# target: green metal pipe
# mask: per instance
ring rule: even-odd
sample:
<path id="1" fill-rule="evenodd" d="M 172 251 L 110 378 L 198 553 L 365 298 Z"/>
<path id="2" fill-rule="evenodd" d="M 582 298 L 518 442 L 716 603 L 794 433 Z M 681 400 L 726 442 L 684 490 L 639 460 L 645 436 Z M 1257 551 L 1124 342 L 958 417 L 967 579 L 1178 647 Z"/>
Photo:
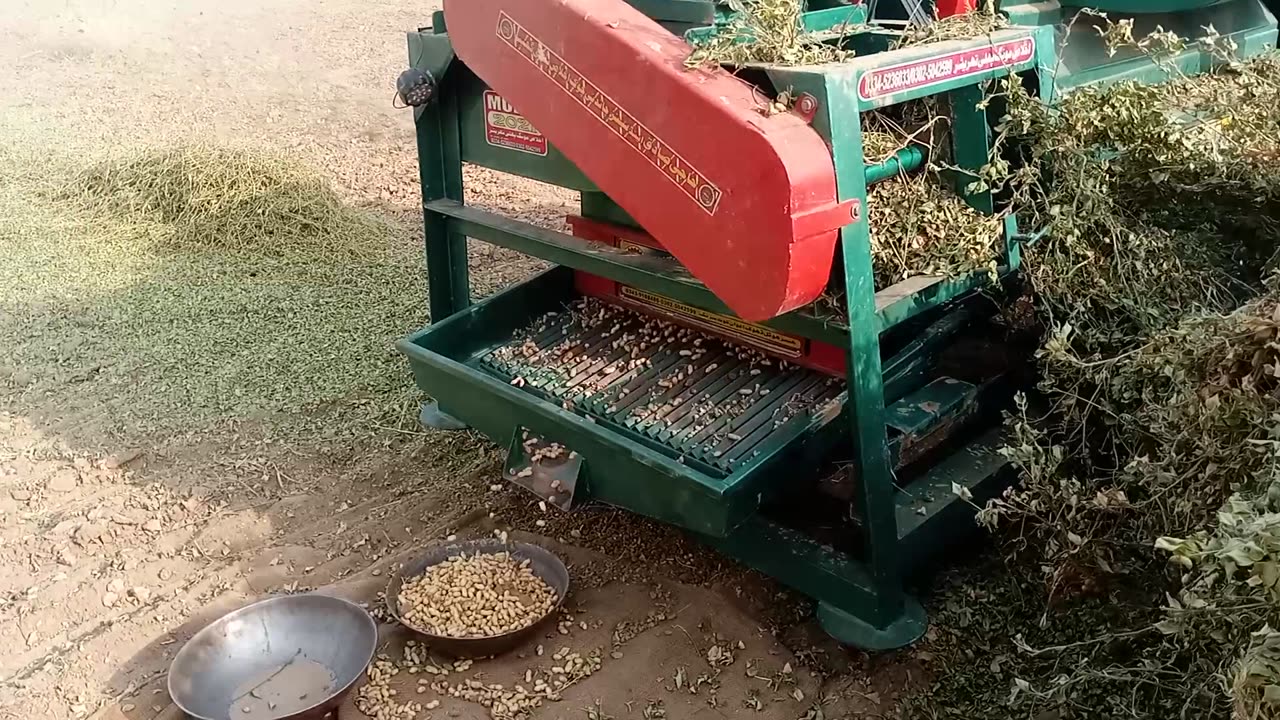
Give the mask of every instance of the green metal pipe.
<path id="1" fill-rule="evenodd" d="M 917 145 L 910 145 L 898 151 L 894 155 L 879 163 L 866 165 L 864 169 L 867 186 L 892 178 L 900 173 L 906 173 L 917 169 L 923 165 L 925 154 L 922 148 Z"/>

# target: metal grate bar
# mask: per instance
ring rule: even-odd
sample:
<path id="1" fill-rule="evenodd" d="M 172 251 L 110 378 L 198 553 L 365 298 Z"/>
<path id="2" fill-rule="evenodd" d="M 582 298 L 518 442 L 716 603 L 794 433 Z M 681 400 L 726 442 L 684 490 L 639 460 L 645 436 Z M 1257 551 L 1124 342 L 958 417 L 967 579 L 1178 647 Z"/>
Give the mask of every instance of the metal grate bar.
<path id="1" fill-rule="evenodd" d="M 583 298 L 564 311 L 541 316 L 508 342 L 481 357 L 478 364 L 512 383 L 561 403 L 564 408 L 638 432 L 666 447 L 674 457 L 693 457 L 726 474 L 751 456 L 767 437 L 794 417 L 810 414 L 837 398 L 843 387 L 839 380 L 768 357 L 752 349 L 719 340 L 696 331 L 591 298 Z"/>

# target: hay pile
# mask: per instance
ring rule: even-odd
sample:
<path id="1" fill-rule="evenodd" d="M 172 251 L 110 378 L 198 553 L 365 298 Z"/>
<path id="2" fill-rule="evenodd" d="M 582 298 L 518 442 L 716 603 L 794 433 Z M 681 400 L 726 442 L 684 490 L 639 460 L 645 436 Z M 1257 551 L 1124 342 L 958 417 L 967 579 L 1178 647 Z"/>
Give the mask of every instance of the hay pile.
<path id="1" fill-rule="evenodd" d="M 274 440 L 289 443 L 334 443 L 339 437 L 367 439 L 379 433 L 376 426 L 416 427 L 416 392 L 392 343 L 425 323 L 421 245 L 412 238 L 421 226 L 392 216 L 374 217 L 342 203 L 314 170 L 256 151 L 200 146 L 95 156 L 95 148 L 50 148 L 35 135 L 16 149 L 0 141 L 0 348 L 0 395 L 28 397 L 40 407 L 93 408 L 92 421 L 76 428 L 86 441 L 232 431 L 247 421 L 268 423 Z M 17 386 L 7 382 L 9 368 L 20 368 L 29 381 Z"/>
<path id="2" fill-rule="evenodd" d="M 893 133 L 865 129 L 862 133 L 862 139 L 864 162 L 868 164 L 878 164 L 888 159 L 906 146 L 899 136 Z"/>
<path id="3" fill-rule="evenodd" d="M 728 5 L 735 14 L 712 38 L 696 46 L 685 62 L 688 67 L 697 67 L 709 64 L 737 66 L 755 63 L 761 63 L 784 66 L 797 66 L 837 62 L 853 54 L 823 40 L 829 39 L 805 32 L 800 21 L 805 8 L 805 0 L 729 0 Z"/>
<path id="4" fill-rule="evenodd" d="M 868 190 L 868 217 L 877 290 L 919 274 L 955 278 L 975 271 L 994 270 L 1002 237 L 1002 216 L 975 211 L 960 196 L 953 185 L 965 176 L 953 171 L 949 117 L 936 98 L 926 98 L 862 115 L 864 161 L 875 164 L 912 145 L 926 150 L 928 157 L 926 168 L 872 185 Z"/>
<path id="5" fill-rule="evenodd" d="M 371 215 L 344 203 L 325 178 L 294 160 L 259 150 L 200 144 L 126 153 L 100 161 L 75 176 L 61 191 L 61 196 L 104 216 L 163 227 L 158 236 L 161 251 L 206 251 L 276 257 L 305 253 L 365 257 L 384 253 L 385 226 Z"/>

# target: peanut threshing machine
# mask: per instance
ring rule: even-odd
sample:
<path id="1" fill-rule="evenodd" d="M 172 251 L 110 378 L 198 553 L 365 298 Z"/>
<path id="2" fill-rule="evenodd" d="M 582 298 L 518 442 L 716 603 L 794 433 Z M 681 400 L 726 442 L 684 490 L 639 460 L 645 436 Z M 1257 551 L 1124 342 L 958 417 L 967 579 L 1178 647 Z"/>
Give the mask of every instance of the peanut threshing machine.
<path id="1" fill-rule="evenodd" d="M 1067 26 L 1098 21 L 1065 0 L 1001 5 L 1009 25 L 974 38 L 897 47 L 904 29 L 956 9 L 952 6 L 807 0 L 802 29 L 853 52 L 844 61 L 804 66 L 687 66 L 692 45 L 708 38 L 740 8 L 707 0 L 445 0 L 431 27 L 408 34 L 413 91 L 403 94 L 415 113 L 423 195 L 431 325 L 400 342 L 421 389 L 436 403 L 423 417 L 439 427 L 473 426 L 509 450 L 505 477 L 565 511 L 593 499 L 681 527 L 742 562 L 816 599 L 821 626 L 842 642 L 869 649 L 902 647 L 924 632 L 924 612 L 906 588 L 973 527 L 973 510 L 1011 481 L 1001 454 L 1001 419 L 1026 358 L 1011 350 L 980 288 L 1017 272 L 1021 247 L 1037 235 L 1008 214 L 988 269 L 957 277 L 921 275 L 875 287 L 867 188 L 925 167 L 932 149 L 908 144 L 881 161 L 867 163 L 862 132 L 868 117 L 929 98 L 939 102 L 949 126 L 948 189 L 979 213 L 998 214 L 1001 200 L 973 181 L 993 153 L 992 109 L 983 101 L 992 82 L 1009 76 L 1046 100 L 1084 85 L 1129 80 L 1159 82 L 1172 67 L 1191 73 L 1207 70 L 1216 58 L 1196 43 L 1159 63 L 1140 53 L 1109 52 L 1096 32 Z M 1231 39 L 1245 56 L 1274 46 L 1275 20 L 1258 0 L 1097 0 L 1112 20 L 1132 18 L 1136 35 L 1160 27 L 1193 38 L 1213 31 Z M 464 203 L 464 162 L 580 192 L 581 208 L 561 230 L 531 224 Z M 551 262 L 551 268 L 487 298 L 473 298 L 468 278 L 468 238 L 509 248 Z"/>

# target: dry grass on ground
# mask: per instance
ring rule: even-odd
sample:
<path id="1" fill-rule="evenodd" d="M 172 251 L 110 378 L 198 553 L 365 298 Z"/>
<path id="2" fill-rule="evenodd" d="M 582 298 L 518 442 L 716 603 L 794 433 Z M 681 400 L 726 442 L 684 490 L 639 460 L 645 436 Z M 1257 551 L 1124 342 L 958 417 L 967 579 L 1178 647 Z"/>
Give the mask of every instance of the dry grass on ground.
<path id="1" fill-rule="evenodd" d="M 0 346 L 7 347 L 0 378 L 20 395 L 40 396 L 44 404 L 74 406 L 81 401 L 80 384 L 93 379 L 95 403 L 107 398 L 97 431 L 129 436 L 203 431 L 223 420 L 272 415 L 304 432 L 316 429 L 305 418 L 338 403 L 356 411 L 358 421 L 344 424 L 344 433 L 409 416 L 413 392 L 392 341 L 426 322 L 420 252 L 411 226 L 346 205 L 320 176 L 265 152 L 197 146 L 98 160 L 79 172 L 14 149 L 0 155 L 0 244 L 8 261 L 0 266 Z"/>

